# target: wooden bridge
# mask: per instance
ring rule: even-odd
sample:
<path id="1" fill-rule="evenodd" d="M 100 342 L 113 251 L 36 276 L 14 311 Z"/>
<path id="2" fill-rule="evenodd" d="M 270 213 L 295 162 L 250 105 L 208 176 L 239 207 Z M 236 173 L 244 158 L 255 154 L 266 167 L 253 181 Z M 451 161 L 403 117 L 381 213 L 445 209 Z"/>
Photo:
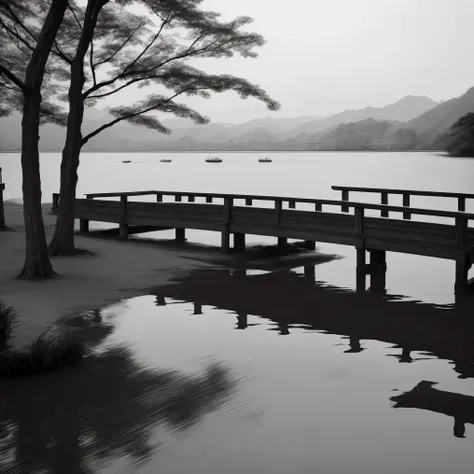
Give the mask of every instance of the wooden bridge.
<path id="1" fill-rule="evenodd" d="M 357 289 L 365 290 L 367 274 L 376 282 L 385 286 L 386 258 L 387 251 L 451 259 L 456 262 L 455 281 L 455 293 L 464 293 L 467 289 L 467 277 L 474 255 L 474 230 L 467 224 L 474 219 L 474 215 L 466 212 L 466 200 L 474 198 L 473 194 L 375 188 L 363 188 L 336 186 L 332 189 L 342 191 L 342 200 L 335 200 L 253 195 L 185 192 L 152 190 L 148 191 L 86 194 L 86 199 L 75 199 L 75 217 L 80 220 L 80 231 L 86 233 L 89 229 L 89 221 L 96 221 L 119 224 L 119 236 L 125 239 L 132 233 L 175 228 L 177 241 L 185 242 L 185 228 L 221 232 L 221 251 L 228 252 L 231 247 L 231 234 L 235 250 L 245 251 L 245 234 L 251 234 L 277 237 L 279 246 L 285 245 L 288 238 L 305 240 L 309 249 L 314 249 L 316 241 L 354 246 L 357 250 Z M 451 211 L 426 209 L 411 207 L 409 198 L 414 195 L 457 200 L 458 211 Z M 381 204 L 349 201 L 349 192 L 362 192 L 381 193 Z M 402 194 L 403 206 L 388 205 L 389 194 Z M 438 221 L 445 219 L 449 223 L 425 222 L 414 219 L 420 216 L 428 216 Z M 59 194 L 53 194 L 53 213 L 58 212 Z M 152 197 L 154 202 L 135 201 L 135 197 Z M 366 262 L 367 250 L 370 256 L 370 263 Z M 376 212 L 378 216 L 368 215 Z"/>

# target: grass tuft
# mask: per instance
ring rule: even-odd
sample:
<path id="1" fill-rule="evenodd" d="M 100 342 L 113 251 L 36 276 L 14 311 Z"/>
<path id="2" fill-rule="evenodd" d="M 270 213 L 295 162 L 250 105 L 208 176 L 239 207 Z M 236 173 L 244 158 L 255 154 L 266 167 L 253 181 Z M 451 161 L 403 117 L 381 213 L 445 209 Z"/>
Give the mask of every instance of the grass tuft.
<path id="1" fill-rule="evenodd" d="M 63 335 L 51 333 L 42 333 L 29 347 L 22 351 L 6 350 L 0 353 L 0 377 L 14 377 L 30 375 L 52 371 L 63 367 L 76 365 L 80 363 L 88 352 L 87 348 L 83 343 L 69 335 Z"/>
<path id="2" fill-rule="evenodd" d="M 13 307 L 7 306 L 0 302 L 0 342 L 5 342 L 11 337 L 12 327 L 17 318 L 17 313 Z"/>

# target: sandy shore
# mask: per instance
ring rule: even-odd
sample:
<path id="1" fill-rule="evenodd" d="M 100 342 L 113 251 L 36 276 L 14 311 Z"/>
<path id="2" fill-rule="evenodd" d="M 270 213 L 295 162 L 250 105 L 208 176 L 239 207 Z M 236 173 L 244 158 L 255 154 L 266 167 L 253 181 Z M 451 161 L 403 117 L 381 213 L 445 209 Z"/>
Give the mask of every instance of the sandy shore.
<path id="1" fill-rule="evenodd" d="M 0 301 L 17 309 L 19 317 L 18 325 L 15 329 L 12 343 L 16 348 L 27 344 L 53 322 L 62 316 L 99 307 L 122 299 L 147 293 L 147 289 L 165 283 L 176 273 L 189 271 L 204 264 L 184 257 L 185 253 L 178 250 L 142 244 L 131 241 L 123 242 L 115 240 L 90 238 L 80 235 L 75 238 L 77 247 L 89 250 L 96 254 L 76 257 L 56 257 L 52 259 L 53 268 L 59 275 L 57 279 L 41 282 L 21 281 L 15 278 L 21 269 L 24 259 L 24 234 L 22 208 L 21 204 L 6 201 L 5 206 L 6 223 L 12 231 L 0 232 Z M 50 205 L 45 205 L 43 211 L 48 241 L 54 228 L 55 217 L 49 214 Z"/>

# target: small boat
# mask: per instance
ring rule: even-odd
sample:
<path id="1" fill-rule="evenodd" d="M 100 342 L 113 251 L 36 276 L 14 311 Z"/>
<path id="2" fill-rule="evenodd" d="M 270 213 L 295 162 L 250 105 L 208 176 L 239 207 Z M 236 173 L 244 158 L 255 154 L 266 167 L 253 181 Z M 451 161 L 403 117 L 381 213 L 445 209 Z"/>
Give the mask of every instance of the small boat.
<path id="1" fill-rule="evenodd" d="M 214 156 L 216 157 L 207 157 L 205 160 L 206 162 L 211 163 L 221 163 L 223 160 L 221 158 Z"/>
<path id="2" fill-rule="evenodd" d="M 168 163 L 173 161 L 169 158 L 164 158 L 159 160 L 161 161 L 159 162 Z"/>
<path id="3" fill-rule="evenodd" d="M 259 162 L 264 163 L 268 163 L 273 162 L 271 161 L 273 160 L 268 157 L 262 157 L 258 159 Z"/>
<path id="4" fill-rule="evenodd" d="M 131 163 L 131 160 L 123 160 L 122 163 Z"/>

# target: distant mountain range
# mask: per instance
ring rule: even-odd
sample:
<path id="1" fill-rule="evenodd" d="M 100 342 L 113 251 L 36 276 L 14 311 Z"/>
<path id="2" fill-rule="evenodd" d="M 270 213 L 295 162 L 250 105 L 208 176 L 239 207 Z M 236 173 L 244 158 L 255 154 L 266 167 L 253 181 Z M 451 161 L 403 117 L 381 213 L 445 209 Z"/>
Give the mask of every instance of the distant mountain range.
<path id="1" fill-rule="evenodd" d="M 288 118 L 262 118 L 238 124 L 218 122 L 205 125 L 195 125 L 186 120 L 172 119 L 162 122 L 173 131 L 169 136 L 152 130 L 122 122 L 96 136 L 84 147 L 84 151 L 171 151 L 278 150 L 339 149 L 362 149 L 382 147 L 409 148 L 428 148 L 432 146 L 437 136 L 445 131 L 465 113 L 474 111 L 474 87 L 460 97 L 439 104 L 427 97 L 407 96 L 392 104 L 382 107 L 369 107 L 357 110 L 348 110 L 327 117 L 311 116 Z M 0 119 L 0 150 L 20 150 L 20 116 L 15 114 L 9 117 Z M 60 151 L 64 143 L 65 130 L 49 124 L 41 127 L 40 150 L 45 151 Z M 87 110 L 83 128 L 86 133 L 96 128 L 110 119 L 106 111 L 91 108 Z"/>

